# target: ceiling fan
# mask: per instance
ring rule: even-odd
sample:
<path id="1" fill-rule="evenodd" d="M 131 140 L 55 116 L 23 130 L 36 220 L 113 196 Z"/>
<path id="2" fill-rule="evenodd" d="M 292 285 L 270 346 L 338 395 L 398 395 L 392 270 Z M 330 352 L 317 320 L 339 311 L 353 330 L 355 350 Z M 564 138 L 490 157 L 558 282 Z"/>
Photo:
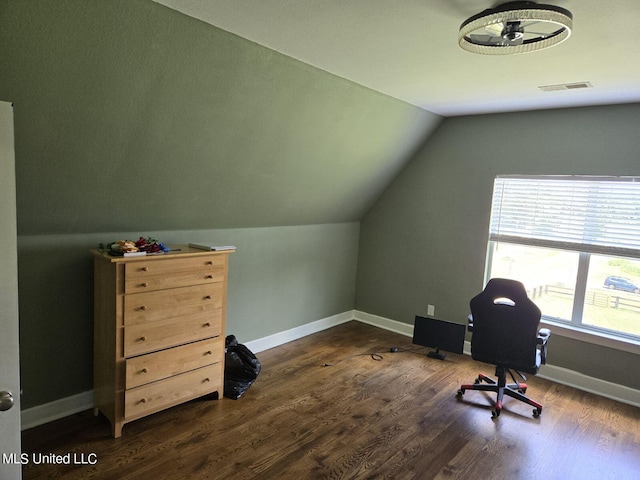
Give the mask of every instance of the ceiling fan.
<path id="1" fill-rule="evenodd" d="M 565 41 L 571 34 L 573 16 L 569 11 L 563 8 L 551 5 L 539 4 L 529 1 L 512 1 L 484 11 L 465 20 L 460 27 L 458 39 L 459 45 L 464 49 L 473 53 L 492 55 L 505 55 L 530 52 L 551 47 Z"/>

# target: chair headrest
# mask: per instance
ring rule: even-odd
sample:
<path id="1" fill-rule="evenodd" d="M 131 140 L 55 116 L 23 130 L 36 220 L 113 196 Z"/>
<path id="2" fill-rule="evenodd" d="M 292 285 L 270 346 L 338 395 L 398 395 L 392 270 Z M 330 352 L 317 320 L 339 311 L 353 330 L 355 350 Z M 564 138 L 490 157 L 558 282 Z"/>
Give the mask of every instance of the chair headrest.
<path id="1" fill-rule="evenodd" d="M 520 282 L 515 280 L 500 278 L 493 278 L 487 284 L 484 290 L 470 301 L 472 312 L 479 308 L 486 308 L 495 305 L 501 306 L 516 307 L 521 310 L 531 310 L 531 313 L 541 314 L 537 305 L 529 299 L 524 285 Z"/>

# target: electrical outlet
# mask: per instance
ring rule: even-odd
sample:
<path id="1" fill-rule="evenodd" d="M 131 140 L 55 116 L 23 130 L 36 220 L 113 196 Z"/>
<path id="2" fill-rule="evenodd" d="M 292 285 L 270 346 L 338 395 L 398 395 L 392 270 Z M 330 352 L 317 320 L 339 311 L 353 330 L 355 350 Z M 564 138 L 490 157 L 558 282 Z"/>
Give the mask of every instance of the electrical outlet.
<path id="1" fill-rule="evenodd" d="M 428 304 L 430 305 L 427 305 L 427 315 L 430 316 L 434 316 L 435 314 L 435 307 L 436 306 Z"/>

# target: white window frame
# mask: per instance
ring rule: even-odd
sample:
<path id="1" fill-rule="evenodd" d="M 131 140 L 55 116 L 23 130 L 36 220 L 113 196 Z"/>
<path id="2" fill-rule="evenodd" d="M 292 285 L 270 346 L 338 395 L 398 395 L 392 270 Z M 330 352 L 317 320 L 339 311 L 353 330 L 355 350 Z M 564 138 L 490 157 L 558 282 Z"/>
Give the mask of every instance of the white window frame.
<path id="1" fill-rule="evenodd" d="M 637 337 L 603 331 L 582 324 L 582 319 L 590 256 L 596 254 L 640 259 L 640 178 L 634 177 L 545 176 L 499 175 L 495 179 L 487 256 L 485 268 L 485 283 L 491 276 L 492 255 L 495 246 L 501 242 L 526 246 L 551 248 L 557 250 L 578 252 L 579 256 L 572 317 L 570 321 L 566 322 L 542 315 L 541 324 L 559 335 L 632 353 L 640 354 L 640 341 Z M 584 199 L 579 196 L 592 185 L 597 189 L 609 185 L 613 190 L 611 205 L 607 204 L 608 193 L 594 195 L 598 200 L 593 212 L 585 213 Z M 593 228 L 578 225 L 591 214 L 595 218 L 606 218 L 604 228 L 599 222 L 596 235 L 583 234 L 580 229 L 589 230 Z M 539 188 L 540 203 L 546 204 L 541 208 L 536 208 L 533 191 Z M 615 200 L 617 190 L 625 190 L 628 186 L 630 193 L 622 195 L 623 201 Z M 507 192 L 505 186 L 514 188 L 512 193 Z M 577 193 L 569 193 L 573 185 Z M 519 213 L 518 208 L 524 208 L 526 212 Z M 522 191 L 522 198 L 518 197 L 518 191 Z M 618 210 L 622 213 L 619 217 L 615 214 Z M 628 207 L 630 197 L 632 205 Z"/>

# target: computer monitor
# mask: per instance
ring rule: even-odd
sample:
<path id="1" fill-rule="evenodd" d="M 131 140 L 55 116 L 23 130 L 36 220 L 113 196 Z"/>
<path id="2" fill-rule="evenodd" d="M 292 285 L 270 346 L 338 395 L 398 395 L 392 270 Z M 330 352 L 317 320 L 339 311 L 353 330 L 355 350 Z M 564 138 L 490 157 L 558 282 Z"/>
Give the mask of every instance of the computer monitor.
<path id="1" fill-rule="evenodd" d="M 429 357 L 443 360 L 445 356 L 440 350 L 444 350 L 449 352 L 463 354 L 466 325 L 427 317 L 416 316 L 414 325 L 413 344 L 434 348 L 436 349 L 427 353 Z"/>

